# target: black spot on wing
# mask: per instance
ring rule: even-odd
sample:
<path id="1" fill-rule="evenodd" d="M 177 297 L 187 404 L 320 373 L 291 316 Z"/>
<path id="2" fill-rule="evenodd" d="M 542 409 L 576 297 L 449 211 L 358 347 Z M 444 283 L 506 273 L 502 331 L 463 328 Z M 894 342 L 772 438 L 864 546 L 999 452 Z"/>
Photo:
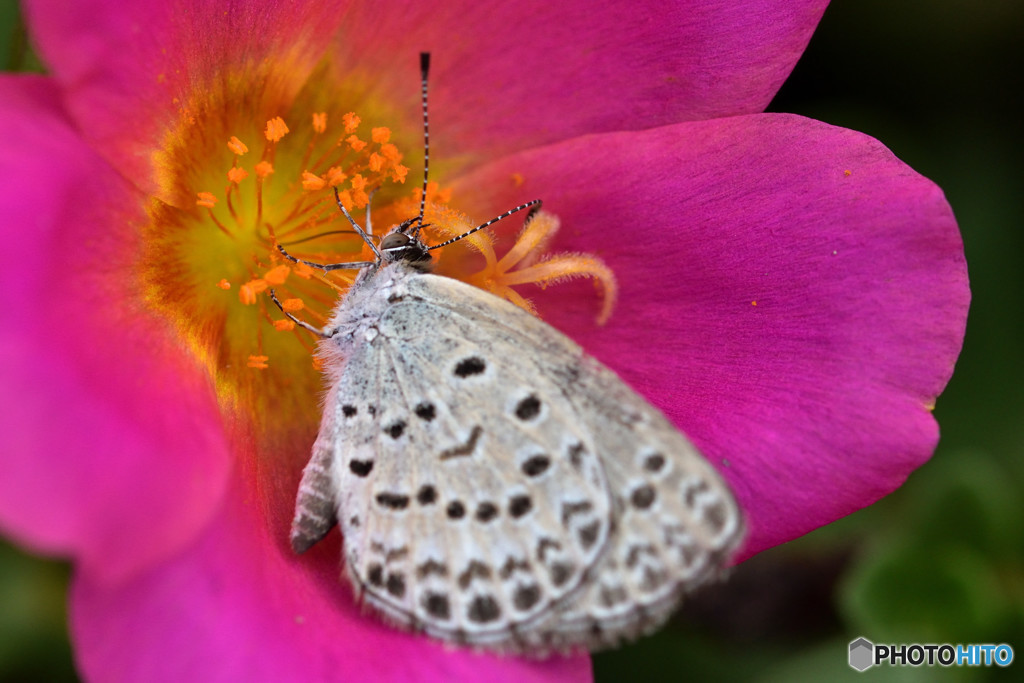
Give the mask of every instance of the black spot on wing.
<path id="1" fill-rule="evenodd" d="M 465 378 L 476 375 L 482 374 L 486 369 L 486 362 L 478 356 L 470 356 L 458 362 L 454 369 L 454 375 L 460 378 Z"/>

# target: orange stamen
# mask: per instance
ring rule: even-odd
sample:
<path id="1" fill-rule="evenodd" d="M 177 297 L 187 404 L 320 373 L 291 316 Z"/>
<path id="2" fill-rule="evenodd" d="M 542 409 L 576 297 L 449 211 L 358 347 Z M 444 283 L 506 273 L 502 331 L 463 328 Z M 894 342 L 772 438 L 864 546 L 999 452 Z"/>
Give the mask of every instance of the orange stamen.
<path id="1" fill-rule="evenodd" d="M 265 273 L 262 279 L 271 285 L 278 286 L 283 285 L 291 272 L 291 268 L 287 265 L 282 265 L 275 267 Z"/>
<path id="2" fill-rule="evenodd" d="M 308 265 L 300 263 L 295 266 L 293 271 L 296 276 L 306 280 L 308 280 L 312 278 L 316 272 Z"/>
<path id="3" fill-rule="evenodd" d="M 611 269 L 596 257 L 584 254 L 566 254 L 552 257 L 539 263 L 521 270 L 503 274 L 499 280 L 501 285 L 508 286 L 527 283 L 548 284 L 566 280 L 576 277 L 593 277 L 603 289 L 604 301 L 597 319 L 598 324 L 604 324 L 610 317 L 617 295 L 617 285 Z"/>
<path id="4" fill-rule="evenodd" d="M 326 131 L 327 119 L 327 112 L 312 113 L 312 124 L 313 128 L 316 133 L 323 133 Z"/>
<path id="5" fill-rule="evenodd" d="M 248 152 L 247 146 L 239 140 L 239 138 L 232 136 L 227 144 L 230 151 L 239 156 L 243 155 Z"/>
<path id="6" fill-rule="evenodd" d="M 240 167 L 234 167 L 228 170 L 227 176 L 229 181 L 237 185 L 249 175 L 247 171 Z"/>
<path id="7" fill-rule="evenodd" d="M 349 112 L 342 116 L 342 120 L 345 132 L 351 134 L 355 132 L 360 124 L 362 119 L 353 112 Z"/>
<path id="8" fill-rule="evenodd" d="M 331 167 L 327 173 L 327 183 L 332 187 L 336 187 L 345 181 L 347 177 L 339 167 Z"/>
<path id="9" fill-rule="evenodd" d="M 298 311 L 312 324 L 325 324 L 338 294 L 344 294 L 356 275 L 340 271 L 326 275 L 306 265 L 285 262 L 275 248 L 279 243 L 308 246 L 307 257 L 320 262 L 371 260 L 370 247 L 354 237 L 335 206 L 332 188 L 336 188 L 341 202 L 350 210 L 367 207 L 370 196 L 390 183 L 405 183 L 410 172 L 398 147 L 392 143 L 393 131 L 385 126 L 367 127 L 364 139 L 357 132 L 362 122 L 354 112 L 331 117 L 335 132 L 328 131 L 328 112 L 307 111 L 293 118 L 312 130 L 295 130 L 298 141 L 281 142 L 291 131 L 281 116 L 266 120 L 262 153 L 243 169 L 240 158 L 251 150 L 236 136 L 230 136 L 226 146 L 233 157 L 225 169 L 228 183 L 222 195 L 198 191 L 195 203 L 209 214 L 210 220 L 197 212 L 205 225 L 215 224 L 241 249 L 252 250 L 243 261 L 253 264 L 247 283 L 240 277 L 216 279 L 216 270 L 204 280 L 227 292 L 236 286 L 241 305 L 256 305 L 261 327 L 255 328 L 256 345 L 238 353 L 248 354 L 247 367 L 267 370 L 270 358 L 264 354 L 262 335 L 269 323 L 276 331 L 297 332 L 300 326 L 287 316 L 274 321 L 276 311 L 267 303 L 268 289 L 275 288 L 281 298 L 281 308 L 290 315 Z M 617 291 L 612 273 L 598 258 L 583 254 L 542 255 L 558 228 L 558 219 L 541 212 L 525 226 L 511 248 L 498 260 L 494 247 L 495 237 L 488 231 L 477 232 L 458 244 L 436 252 L 450 273 L 494 293 L 535 314 L 532 303 L 515 288 L 528 282 L 542 286 L 572 277 L 590 277 L 605 294 L 600 321 L 608 319 Z M 453 190 L 433 183 L 426 188 L 424 220 L 426 238 L 433 244 L 471 229 L 477 223 L 448 205 Z M 377 195 L 383 207 L 383 223 L 418 214 L 422 190 L 417 189 L 396 202 L 394 192 L 386 190 Z M 264 186 L 270 176 L 287 168 L 294 169 L 286 179 Z M 480 260 L 485 264 L 478 274 L 466 275 L 466 264 Z M 251 194 L 242 183 L 251 174 L 255 176 L 256 190 Z M 298 334 L 304 346 L 313 347 L 308 335 Z M 512 174 L 512 181 L 519 186 L 525 182 L 520 174 Z M 480 253 L 482 258 L 466 252 L 468 248 Z"/>
<path id="10" fill-rule="evenodd" d="M 612 271 L 597 257 L 585 254 L 562 254 L 548 257 L 537 263 L 538 253 L 543 250 L 557 232 L 559 225 L 558 218 L 541 210 L 523 229 L 513 247 L 496 263 L 489 261 L 483 270 L 471 277 L 470 281 L 534 313 L 534 307 L 510 287 L 530 283 L 543 286 L 575 277 L 591 277 L 602 287 L 604 301 L 598 317 L 598 324 L 604 324 L 610 316 L 617 296 L 617 285 Z M 517 265 L 521 269 L 512 271 Z"/>
<path id="11" fill-rule="evenodd" d="M 304 190 L 311 191 L 321 190 L 326 184 L 324 180 L 318 176 L 308 171 L 304 171 L 302 174 L 302 184 Z"/>
<path id="12" fill-rule="evenodd" d="M 264 134 L 268 141 L 276 143 L 282 139 L 289 131 L 289 129 L 281 117 L 275 117 L 267 121 L 266 128 Z"/>
<path id="13" fill-rule="evenodd" d="M 258 163 L 255 167 L 255 171 L 258 178 L 264 179 L 273 173 L 274 171 L 273 165 L 269 162 L 264 160 Z"/>
<path id="14" fill-rule="evenodd" d="M 524 260 L 528 254 L 542 252 L 554 237 L 560 226 L 560 222 L 557 217 L 546 212 L 542 211 L 537 213 L 529 223 L 525 225 L 512 249 L 507 252 L 497 264 L 497 269 L 502 272 L 507 271 Z"/>
<path id="15" fill-rule="evenodd" d="M 252 305 L 256 303 L 258 294 L 268 289 L 268 283 L 262 279 L 254 279 L 242 285 L 239 289 L 239 298 L 240 302 L 246 305 Z"/>

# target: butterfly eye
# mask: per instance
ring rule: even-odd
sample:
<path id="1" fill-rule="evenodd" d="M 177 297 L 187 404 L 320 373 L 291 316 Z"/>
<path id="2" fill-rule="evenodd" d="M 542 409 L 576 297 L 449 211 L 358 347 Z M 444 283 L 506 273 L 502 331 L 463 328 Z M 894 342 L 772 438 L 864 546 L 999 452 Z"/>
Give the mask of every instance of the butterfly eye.
<path id="1" fill-rule="evenodd" d="M 399 249 L 408 246 L 412 240 L 409 236 L 398 232 L 393 232 L 384 237 L 380 245 L 381 250 L 388 250 Z"/>

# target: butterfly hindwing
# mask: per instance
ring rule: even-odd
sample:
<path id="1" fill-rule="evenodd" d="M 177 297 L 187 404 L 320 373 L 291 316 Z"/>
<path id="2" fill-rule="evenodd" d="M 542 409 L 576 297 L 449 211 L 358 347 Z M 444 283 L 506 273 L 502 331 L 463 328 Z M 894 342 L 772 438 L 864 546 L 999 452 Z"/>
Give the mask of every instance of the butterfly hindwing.
<path id="1" fill-rule="evenodd" d="M 442 307 L 449 305 L 456 316 L 520 349 L 515 362 L 530 367 L 529 376 L 552 378 L 573 408 L 573 424 L 584 429 L 588 443 L 594 443 L 612 495 L 612 535 L 605 553 L 594 568 L 586 585 L 555 608 L 557 614 L 526 637 L 533 647 L 601 646 L 631 638 L 662 623 L 677 605 L 681 596 L 721 572 L 729 554 L 743 537 L 743 522 L 731 491 L 716 470 L 664 416 L 602 364 L 585 354 L 564 335 L 521 309 L 465 284 L 418 277 L 409 288 Z"/>

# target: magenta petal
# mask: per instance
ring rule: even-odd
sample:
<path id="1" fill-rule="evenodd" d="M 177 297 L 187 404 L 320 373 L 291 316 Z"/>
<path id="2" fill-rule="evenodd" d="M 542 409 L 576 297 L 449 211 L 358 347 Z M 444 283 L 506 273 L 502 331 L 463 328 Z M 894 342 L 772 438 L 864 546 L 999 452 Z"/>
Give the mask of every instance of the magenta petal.
<path id="1" fill-rule="evenodd" d="M 76 576 L 71 603 L 71 627 L 80 666 L 87 679 L 114 681 L 335 681 L 477 681 L 517 683 L 590 680 L 589 658 L 584 655 L 539 661 L 456 650 L 432 640 L 392 629 L 357 606 L 335 560 L 326 573 L 315 569 L 326 565 L 307 556 L 293 557 L 283 537 L 271 540 L 265 534 L 266 525 L 238 492 L 227 500 L 218 522 L 185 553 L 162 566 L 120 585 L 103 584 L 84 571 Z M 338 557 L 337 536 L 311 552 L 314 556 L 329 552 Z"/>
<path id="2" fill-rule="evenodd" d="M 432 50 L 434 67 L 430 89 L 436 147 L 450 160 L 464 153 L 498 154 L 594 132 L 641 129 L 672 123 L 763 111 L 802 53 L 825 8 L 827 0 L 762 0 L 743 2 L 692 0 L 680 2 L 594 2 L 567 0 L 557 3 L 534 1 L 507 3 L 455 2 L 415 2 L 399 9 L 389 3 L 361 2 L 354 5 L 339 34 L 339 62 L 363 77 L 358 79 L 377 99 L 408 104 L 409 125 L 418 124 L 414 87 L 418 80 L 415 50 Z"/>
<path id="3" fill-rule="evenodd" d="M 930 407 L 949 379 L 962 342 L 969 295 L 963 248 L 954 218 L 940 190 L 868 136 L 790 115 L 754 115 L 630 133 L 593 136 L 503 159 L 458 182 L 457 197 L 491 187 L 495 204 L 477 209 L 483 217 L 537 196 L 564 221 L 557 248 L 599 252 L 619 276 L 622 297 L 607 328 L 593 326 L 598 304 L 569 308 L 568 295 L 590 289 L 550 288 L 540 295 L 550 321 L 563 328 L 669 414 L 731 481 L 749 518 L 750 533 L 743 556 L 794 538 L 867 505 L 893 490 L 932 453 L 939 434 Z M 510 181 L 514 172 L 526 179 L 522 188 Z"/>
<path id="4" fill-rule="evenodd" d="M 182 350 L 162 322 L 141 309 L 139 285 L 132 275 L 132 255 L 139 239 L 132 226 L 143 219 L 141 198 L 97 155 L 83 144 L 61 110 L 53 82 L 38 77 L 0 77 L 0 126 L 6 133 L 0 152 L 0 175 L 6 182 L 0 197 L 3 241 L 11 255 L 0 275 L 7 316 L 0 330 L 0 407 L 4 422 L 0 434 L 3 474 L 0 478 L 0 528 L 38 551 L 73 555 L 85 569 L 105 578 L 122 576 L 174 552 L 204 526 L 218 503 L 230 462 L 209 380 Z"/>
<path id="5" fill-rule="evenodd" d="M 243 97 L 262 104 L 268 117 L 277 115 L 303 85 L 310 70 L 318 63 L 344 14 L 348 0 L 305 1 L 267 0 L 228 3 L 187 0 L 144 2 L 26 0 L 26 12 L 33 37 L 56 81 L 62 86 L 68 107 L 85 137 L 123 173 L 151 195 L 156 189 L 151 153 L 164 145 L 166 132 L 176 124 L 181 108 L 205 106 L 203 99 L 195 103 L 192 98 Z M 241 77 L 247 79 L 244 89 L 236 84 Z"/>

